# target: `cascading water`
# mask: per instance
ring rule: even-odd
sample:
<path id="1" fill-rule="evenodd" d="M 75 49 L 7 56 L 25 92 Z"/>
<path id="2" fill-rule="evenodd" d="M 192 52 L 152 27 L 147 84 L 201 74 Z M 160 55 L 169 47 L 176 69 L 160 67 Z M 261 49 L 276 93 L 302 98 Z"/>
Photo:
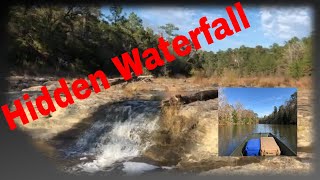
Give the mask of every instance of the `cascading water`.
<path id="1" fill-rule="evenodd" d="M 125 101 L 127 102 L 118 103 L 111 105 L 105 110 L 105 118 L 96 120 L 90 128 L 85 131 L 76 141 L 73 145 L 66 149 L 64 151 L 67 157 L 76 157 L 85 159 L 87 156 L 93 157 L 93 160 L 88 162 L 82 162 L 71 168 L 72 171 L 77 171 L 94 172 L 106 170 L 111 167 L 116 163 L 127 161 L 135 157 L 139 157 L 143 151 L 151 145 L 150 134 L 157 129 L 157 122 L 159 118 L 160 109 L 158 101 Z"/>

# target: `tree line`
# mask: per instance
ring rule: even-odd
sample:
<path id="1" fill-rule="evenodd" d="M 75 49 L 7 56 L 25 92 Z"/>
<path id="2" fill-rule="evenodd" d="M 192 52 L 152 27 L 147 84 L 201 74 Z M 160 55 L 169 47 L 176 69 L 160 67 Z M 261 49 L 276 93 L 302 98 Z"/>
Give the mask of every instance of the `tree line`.
<path id="1" fill-rule="evenodd" d="M 275 105 L 274 107 L 274 111 L 269 115 L 259 119 L 259 123 L 262 124 L 297 124 L 297 92 L 296 92 L 291 95 L 289 100 L 288 100 L 282 105 L 278 108 Z"/>
<path id="2" fill-rule="evenodd" d="M 8 30 L 9 38 L 9 54 L 10 70 L 18 73 L 59 74 L 86 74 L 101 70 L 112 76 L 120 75 L 110 59 L 136 47 L 142 51 L 150 47 L 157 47 L 159 37 L 164 36 L 167 40 L 171 41 L 179 29 L 173 24 L 166 24 L 159 27 L 160 31 L 156 32 L 148 27 L 144 27 L 142 19 L 135 13 L 124 14 L 121 6 L 113 5 L 109 7 L 110 15 L 103 14 L 100 7 L 73 6 L 69 7 L 51 6 L 33 6 L 29 7 L 19 6 L 12 7 L 9 12 Z M 294 37 L 282 46 L 275 44 L 267 48 L 261 46 L 251 47 L 242 46 L 237 48 L 216 52 L 200 50 L 194 50 L 187 56 L 181 57 L 176 55 L 176 60 L 152 71 L 148 72 L 156 76 L 174 76 L 179 74 L 185 76 L 200 75 L 205 77 L 216 76 L 224 76 L 232 72 L 239 77 L 254 76 L 271 76 L 278 75 L 298 78 L 311 75 L 312 69 L 311 56 L 312 36 L 300 39 Z"/>
<path id="3" fill-rule="evenodd" d="M 258 114 L 254 112 L 255 111 L 249 109 L 245 109 L 243 105 L 239 102 L 238 102 L 234 105 L 229 104 L 226 99 L 227 98 L 223 95 L 224 94 L 219 92 L 219 106 L 218 113 L 219 125 L 234 124 L 255 124 L 259 123 L 259 121 Z"/>
<path id="4" fill-rule="evenodd" d="M 255 48 L 247 47 L 243 45 L 239 48 L 231 49 L 230 48 L 225 51 L 219 51 L 216 53 L 203 51 L 199 54 L 199 58 L 203 63 L 202 68 L 206 76 L 216 75 L 220 76 L 230 72 L 231 71 L 239 77 L 254 76 L 281 76 L 292 77 L 297 79 L 304 76 L 310 76 L 312 71 L 312 40 L 311 36 L 301 39 L 294 37 L 285 43 L 285 45 L 281 46 L 275 43 L 267 49 L 261 46 L 256 46 Z"/>

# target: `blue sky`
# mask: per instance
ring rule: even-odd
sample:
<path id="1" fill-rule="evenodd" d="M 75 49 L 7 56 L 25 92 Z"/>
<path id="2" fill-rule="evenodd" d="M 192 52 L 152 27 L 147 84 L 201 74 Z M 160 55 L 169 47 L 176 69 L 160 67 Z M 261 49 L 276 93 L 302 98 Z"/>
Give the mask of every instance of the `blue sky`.
<path id="1" fill-rule="evenodd" d="M 292 94 L 297 91 L 296 88 L 223 88 L 222 90 L 223 94 L 226 98 L 229 104 L 235 105 L 238 101 L 239 102 L 244 105 L 244 108 L 253 110 L 253 111 L 257 113 L 259 117 L 263 117 L 264 115 L 268 115 L 273 112 L 275 106 L 279 107 L 280 105 L 284 104 L 284 102 L 290 98 L 291 94 Z M 221 92 L 220 90 L 219 93 Z"/>
<path id="2" fill-rule="evenodd" d="M 243 6 L 251 27 L 247 29 L 242 28 L 242 31 L 220 41 L 216 40 L 213 44 L 208 45 L 203 35 L 201 34 L 199 39 L 203 50 L 212 51 L 225 50 L 229 48 L 237 48 L 243 45 L 250 47 L 254 47 L 257 45 L 268 47 L 274 43 L 277 43 L 281 45 L 286 41 L 295 36 L 300 38 L 308 36 L 313 29 L 313 12 L 311 8 L 306 6 L 297 7 L 297 6 L 292 7 L 288 6 L 279 7 L 259 6 L 247 6 L 243 5 Z M 169 23 L 173 23 L 180 29 L 176 34 L 188 35 L 188 32 L 199 26 L 199 19 L 204 16 L 206 16 L 209 23 L 220 17 L 226 18 L 228 21 L 230 26 L 232 27 L 225 10 L 225 6 L 211 6 L 129 6 L 124 6 L 124 11 L 128 16 L 131 12 L 135 12 L 143 21 L 144 26 L 152 28 L 156 32 L 160 32 L 159 26 Z M 109 16 L 109 10 L 107 6 L 102 8 L 102 13 Z M 211 31 L 213 37 L 214 30 L 213 28 Z M 235 8 L 234 9 L 237 16 Z"/>

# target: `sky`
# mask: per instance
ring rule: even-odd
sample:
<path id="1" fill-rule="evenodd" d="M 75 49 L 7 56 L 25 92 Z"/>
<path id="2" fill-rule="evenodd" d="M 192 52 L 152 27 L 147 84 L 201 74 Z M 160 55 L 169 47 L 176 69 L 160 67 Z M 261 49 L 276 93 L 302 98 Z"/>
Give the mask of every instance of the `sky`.
<path id="1" fill-rule="evenodd" d="M 242 31 L 226 38 L 220 41 L 216 40 L 213 44 L 208 45 L 202 33 L 199 38 L 203 50 L 216 52 L 220 50 L 225 50 L 229 48 L 237 48 L 243 45 L 250 47 L 254 47 L 261 44 L 264 47 L 268 47 L 274 43 L 282 45 L 288 40 L 295 36 L 301 38 L 310 35 L 313 29 L 313 13 L 312 8 L 305 6 L 297 7 L 299 6 L 274 6 L 247 6 L 243 5 L 243 7 L 251 27 L 246 29 L 242 28 Z M 206 16 L 209 23 L 218 18 L 222 17 L 227 19 L 230 27 L 232 27 L 225 8 L 227 6 L 215 6 L 210 6 L 128 6 L 123 6 L 123 12 L 128 16 L 131 12 L 135 12 L 143 21 L 144 26 L 152 28 L 156 32 L 160 31 L 159 26 L 164 25 L 167 23 L 172 23 L 179 28 L 178 34 L 188 36 L 188 32 L 199 26 L 199 19 L 204 16 Z M 102 8 L 102 13 L 105 15 L 110 15 L 109 8 L 106 6 Z M 242 26 L 240 19 L 234 7 L 233 8 L 235 13 L 241 26 Z M 211 29 L 212 36 L 214 36 L 214 29 Z"/>
<path id="2" fill-rule="evenodd" d="M 268 115 L 272 113 L 274 109 L 274 105 L 278 107 L 284 104 L 286 100 L 288 100 L 293 93 L 297 91 L 297 89 L 295 88 L 223 88 L 222 90 L 224 95 L 226 98 L 229 104 L 234 105 L 238 102 L 242 103 L 244 107 L 244 108 L 253 110 L 254 112 L 258 114 L 259 117 L 263 117 L 264 115 Z"/>

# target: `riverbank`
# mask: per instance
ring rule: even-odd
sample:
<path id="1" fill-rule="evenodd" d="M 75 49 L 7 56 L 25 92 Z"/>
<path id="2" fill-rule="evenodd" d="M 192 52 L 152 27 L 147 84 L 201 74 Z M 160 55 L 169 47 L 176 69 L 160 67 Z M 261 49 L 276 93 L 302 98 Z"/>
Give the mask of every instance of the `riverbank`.
<path id="1" fill-rule="evenodd" d="M 203 86 L 228 87 L 296 87 L 301 90 L 308 90 L 312 89 L 312 83 L 313 85 L 312 77 L 304 77 L 297 80 L 292 78 L 280 77 L 245 77 L 241 78 L 234 76 L 229 75 L 221 77 L 206 77 L 198 75 L 188 78 L 181 77 L 179 78 L 167 78 L 163 77 L 155 78 L 157 84 L 156 87 L 169 85 L 176 84 L 171 88 L 184 88 L 188 86 L 198 86 L 196 87 Z M 53 81 L 57 81 L 62 77 L 52 76 L 44 76 L 18 75 L 6 77 L 6 81 L 8 82 L 8 92 L 26 90 L 32 87 L 35 91 L 38 86 L 45 85 L 51 85 L 56 83 Z M 64 77 L 67 81 L 71 81 L 77 79 L 70 77 Z M 149 89 L 153 87 L 139 87 L 139 89 Z M 187 83 L 184 85 L 180 82 Z M 81 75 L 76 77 L 82 77 Z"/>
<path id="2" fill-rule="evenodd" d="M 219 123 L 219 126 L 226 126 L 239 125 L 251 125 L 260 124 L 258 123 Z"/>

